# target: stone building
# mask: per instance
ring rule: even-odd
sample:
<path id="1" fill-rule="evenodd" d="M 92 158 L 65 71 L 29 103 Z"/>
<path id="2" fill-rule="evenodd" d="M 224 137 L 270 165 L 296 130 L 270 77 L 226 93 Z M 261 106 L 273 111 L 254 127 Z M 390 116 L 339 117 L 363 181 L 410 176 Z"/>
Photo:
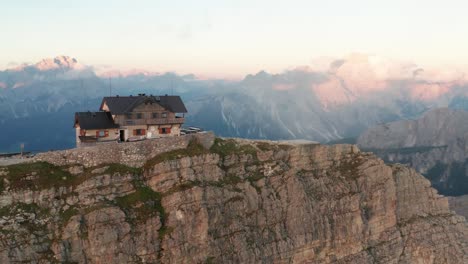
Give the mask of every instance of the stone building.
<path id="1" fill-rule="evenodd" d="M 144 94 L 140 94 L 137 96 L 120 96 L 104 97 L 101 104 L 99 112 L 81 112 L 75 113 L 75 118 L 76 138 L 77 146 L 82 146 L 82 143 L 94 143 L 108 141 L 135 141 L 150 138 L 156 138 L 172 136 L 179 136 L 181 127 L 185 120 L 184 116 L 187 111 L 185 105 L 179 96 L 171 96 L 167 95 L 161 96 L 148 96 Z"/>

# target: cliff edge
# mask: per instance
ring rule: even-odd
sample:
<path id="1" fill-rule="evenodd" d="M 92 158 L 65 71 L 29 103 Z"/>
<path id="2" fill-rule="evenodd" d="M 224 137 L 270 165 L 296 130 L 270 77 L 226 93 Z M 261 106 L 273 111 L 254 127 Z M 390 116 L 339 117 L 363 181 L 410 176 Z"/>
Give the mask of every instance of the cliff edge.
<path id="1" fill-rule="evenodd" d="M 468 263 L 468 227 L 464 218 L 450 211 L 445 197 L 438 195 L 425 178 L 413 170 L 401 165 L 386 165 L 382 160 L 351 145 L 324 146 L 316 144 L 295 144 L 214 138 L 212 133 L 178 138 L 172 142 L 152 141 L 124 144 L 119 144 L 43 154 L 30 163 L 0 167 L 0 263 L 19 262 L 47 263 L 56 262 L 98 263 Z"/>

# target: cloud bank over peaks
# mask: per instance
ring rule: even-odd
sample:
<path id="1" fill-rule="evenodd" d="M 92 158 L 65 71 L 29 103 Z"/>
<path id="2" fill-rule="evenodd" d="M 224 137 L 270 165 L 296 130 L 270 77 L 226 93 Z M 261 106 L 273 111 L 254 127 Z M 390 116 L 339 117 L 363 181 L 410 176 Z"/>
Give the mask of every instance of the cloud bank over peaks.
<path id="1" fill-rule="evenodd" d="M 19 88 L 37 81 L 54 80 L 70 80 L 82 78 L 96 77 L 93 67 L 79 63 L 76 59 L 68 56 L 56 56 L 58 57 L 44 59 L 34 64 L 27 64 L 25 63 L 15 67 L 6 70 L 2 72 L 0 70 L 0 82 L 4 82 L 6 87 Z"/>
<path id="2" fill-rule="evenodd" d="M 23 64 L 14 68 L 10 69 L 10 71 L 16 71 L 33 70 L 45 72 L 45 71 L 62 70 L 83 70 L 87 68 L 87 67 L 80 63 L 74 58 L 67 56 L 62 55 L 54 58 L 46 58 L 34 64 Z"/>
<path id="3" fill-rule="evenodd" d="M 445 96 L 452 96 L 455 91 L 460 92 L 459 86 L 467 86 L 468 82 L 467 76 L 464 71 L 457 69 L 450 69 L 446 68 L 442 69 L 425 69 L 413 63 L 396 61 L 372 55 L 358 54 L 352 54 L 342 59 L 330 58 L 319 58 L 313 61 L 309 67 L 298 68 L 298 70 L 304 70 L 310 72 L 320 72 L 327 75 L 328 80 L 319 84 L 313 83 L 310 87 L 324 107 L 328 107 L 350 103 L 358 99 L 372 97 L 378 95 L 389 95 L 402 97 L 404 99 L 424 101 L 427 102 L 437 100 Z"/>

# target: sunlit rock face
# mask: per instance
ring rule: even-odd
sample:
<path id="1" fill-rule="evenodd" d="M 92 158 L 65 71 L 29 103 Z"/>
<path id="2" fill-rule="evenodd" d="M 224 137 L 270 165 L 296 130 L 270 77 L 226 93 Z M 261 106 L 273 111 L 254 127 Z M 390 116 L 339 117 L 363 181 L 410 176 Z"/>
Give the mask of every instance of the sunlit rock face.
<path id="1" fill-rule="evenodd" d="M 138 262 L 161 263 L 466 263 L 468 232 L 466 220 L 449 210 L 446 198 L 438 195 L 427 180 L 413 170 L 400 165 L 389 166 L 372 154 L 361 151 L 354 145 L 323 146 L 315 144 L 214 139 L 204 146 L 194 141 L 168 152 L 148 154 L 138 162 L 143 166 L 135 168 L 119 164 L 109 164 L 105 157 L 93 165 L 82 165 L 71 159 L 67 165 L 67 157 L 79 157 L 65 151 L 55 165 L 47 163 L 22 164 L 0 168 L 2 183 L 0 200 L 1 210 L 0 262 L 36 262 L 121 263 Z M 129 155 L 135 156 L 138 149 L 151 149 L 139 145 Z M 127 147 L 123 147 L 118 156 L 124 160 Z M 89 148 L 92 155 L 105 145 Z"/>

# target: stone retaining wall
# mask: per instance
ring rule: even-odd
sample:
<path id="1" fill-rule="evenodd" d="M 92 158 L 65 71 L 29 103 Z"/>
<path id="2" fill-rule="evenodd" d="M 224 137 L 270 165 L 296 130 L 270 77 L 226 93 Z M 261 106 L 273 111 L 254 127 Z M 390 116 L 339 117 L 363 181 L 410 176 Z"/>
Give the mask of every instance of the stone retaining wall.
<path id="1" fill-rule="evenodd" d="M 80 164 L 86 167 L 91 167 L 111 163 L 119 163 L 134 167 L 140 167 L 144 165 L 147 160 L 152 158 L 159 154 L 173 150 L 186 148 L 189 143 L 192 139 L 196 139 L 200 143 L 207 149 L 211 147 L 214 141 L 215 135 L 211 132 L 202 132 L 204 133 L 191 134 L 182 136 L 152 139 L 136 142 L 132 142 L 118 143 L 116 142 L 93 146 L 59 151 L 40 153 L 35 156 L 31 161 L 43 161 L 60 166 L 76 164 Z"/>

